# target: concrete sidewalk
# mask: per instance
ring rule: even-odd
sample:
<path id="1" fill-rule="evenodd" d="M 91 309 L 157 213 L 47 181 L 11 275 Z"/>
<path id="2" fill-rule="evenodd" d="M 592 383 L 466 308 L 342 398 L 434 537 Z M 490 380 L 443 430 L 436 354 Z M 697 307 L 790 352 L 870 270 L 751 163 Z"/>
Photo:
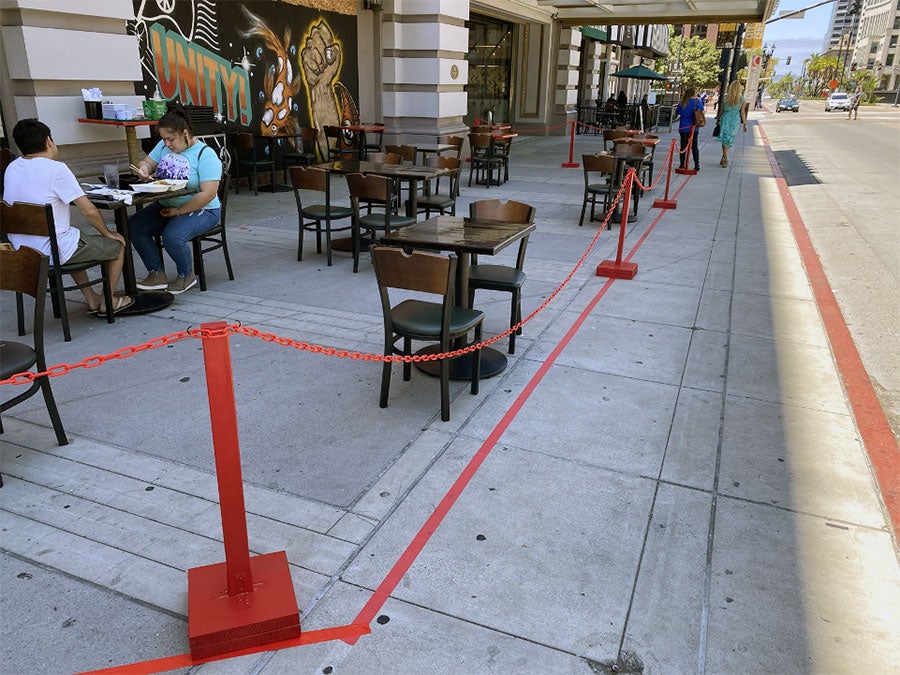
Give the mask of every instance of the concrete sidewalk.
<path id="1" fill-rule="evenodd" d="M 858 433 L 764 147 L 755 133 L 738 140 L 728 170 L 718 167 L 719 144 L 702 132 L 703 170 L 691 178 L 672 176 L 677 210 L 649 209 L 661 186 L 640 202 L 639 220 L 628 228 L 625 250 L 640 267 L 635 280 L 610 282 L 593 274 L 599 261 L 613 256 L 618 225 L 603 233 L 587 261 L 548 307 L 526 325 L 507 369 L 471 397 L 464 383 L 455 383 L 450 423 L 440 422 L 437 382 L 417 372 L 405 383 L 395 367 L 389 408 L 377 407 L 381 366 L 315 354 L 245 336 L 231 338 L 251 550 L 256 554 L 286 549 L 305 632 L 364 621 L 373 631 L 352 644 L 336 640 L 205 663 L 166 662 L 191 673 L 557 673 L 648 672 L 660 673 L 891 672 L 900 660 L 900 566 L 882 501 Z M 188 340 L 52 380 L 71 444 L 57 448 L 40 396 L 4 414 L 2 442 L 2 656 L 8 673 L 64 673 L 109 667 L 187 653 L 186 569 L 224 561 L 200 342 Z M 296 262 L 297 225 L 293 194 L 242 193 L 229 201 L 229 237 L 237 280 L 228 282 L 220 257 L 207 256 L 210 291 L 185 293 L 167 311 L 105 324 L 71 304 L 73 341 L 64 344 L 57 320 L 47 321 L 49 363 L 71 363 L 222 318 L 301 341 L 379 354 L 383 323 L 370 261 L 355 276 L 345 253 L 329 268 L 307 238 L 304 261 Z M 457 211 L 482 198 L 516 199 L 537 206 L 537 230 L 529 244 L 522 312 L 529 314 L 560 285 L 590 244 L 598 223 L 577 227 L 583 187 L 582 169 L 566 169 L 568 138 L 519 138 L 513 148 L 510 182 L 497 188 L 464 187 Z M 478 292 L 489 336 L 505 330 L 510 296 Z M 14 340 L 13 304 L 4 298 L 2 336 Z M 602 139 L 578 135 L 575 154 L 599 150 Z M 460 475 L 469 480 L 455 502 L 442 501 Z M 422 527 L 434 512 L 443 518 L 428 540 Z M 655 165 L 661 168 L 671 135 L 664 135 Z"/>

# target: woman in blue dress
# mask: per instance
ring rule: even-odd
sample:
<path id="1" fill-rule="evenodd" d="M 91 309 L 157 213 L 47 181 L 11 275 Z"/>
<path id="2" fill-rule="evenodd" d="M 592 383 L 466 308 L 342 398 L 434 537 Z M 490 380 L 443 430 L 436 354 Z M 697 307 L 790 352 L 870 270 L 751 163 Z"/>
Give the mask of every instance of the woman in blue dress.
<path id="1" fill-rule="evenodd" d="M 719 121 L 720 131 L 719 140 L 722 146 L 722 157 L 720 163 L 721 167 L 727 167 L 729 149 L 734 145 L 736 132 L 739 122 L 743 127 L 743 132 L 747 131 L 745 102 L 742 93 L 742 86 L 738 80 L 733 80 L 729 86 L 724 100 L 719 109 Z"/>

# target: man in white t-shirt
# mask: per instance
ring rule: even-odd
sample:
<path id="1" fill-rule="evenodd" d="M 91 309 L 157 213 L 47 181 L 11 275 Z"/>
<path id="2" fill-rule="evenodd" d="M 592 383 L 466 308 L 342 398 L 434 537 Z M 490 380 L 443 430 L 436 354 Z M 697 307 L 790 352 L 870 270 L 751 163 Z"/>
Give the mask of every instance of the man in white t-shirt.
<path id="1" fill-rule="evenodd" d="M 109 230 L 98 210 L 85 195 L 73 173 L 64 163 L 58 161 L 58 148 L 53 141 L 49 127 L 35 118 L 19 120 L 13 130 L 13 138 L 23 156 L 10 163 L 4 175 L 3 200 L 10 204 L 17 202 L 52 205 L 56 233 L 61 263 L 66 263 L 105 259 L 111 286 L 114 290 L 121 276 L 124 259 L 124 239 L 121 234 Z M 35 249 L 50 257 L 51 252 L 49 237 L 9 234 L 9 240 L 16 249 L 24 245 Z M 86 234 L 70 224 L 69 204 L 74 204 L 100 234 Z M 81 288 L 90 313 L 106 314 L 103 297 L 88 286 Z M 133 297 L 116 297 L 114 301 L 113 314 L 133 304 Z M 78 284 L 88 283 L 89 278 L 83 269 L 71 275 Z"/>

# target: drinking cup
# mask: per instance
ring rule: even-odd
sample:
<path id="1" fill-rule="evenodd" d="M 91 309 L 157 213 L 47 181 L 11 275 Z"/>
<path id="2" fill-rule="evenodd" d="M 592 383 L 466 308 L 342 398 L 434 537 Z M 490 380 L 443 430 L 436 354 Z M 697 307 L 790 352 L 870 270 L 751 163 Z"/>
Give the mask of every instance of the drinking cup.
<path id="1" fill-rule="evenodd" d="M 103 164 L 103 170 L 105 183 L 108 188 L 117 189 L 119 188 L 119 173 L 118 164 Z"/>

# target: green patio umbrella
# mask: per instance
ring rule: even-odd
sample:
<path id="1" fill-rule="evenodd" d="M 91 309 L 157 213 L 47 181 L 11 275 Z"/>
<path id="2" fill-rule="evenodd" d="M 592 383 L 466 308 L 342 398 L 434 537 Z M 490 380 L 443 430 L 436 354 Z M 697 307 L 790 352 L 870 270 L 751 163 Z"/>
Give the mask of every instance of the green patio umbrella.
<path id="1" fill-rule="evenodd" d="M 643 80 L 657 80 L 666 81 L 668 78 L 641 64 L 616 72 L 611 75 L 618 78 L 627 78 Z"/>

